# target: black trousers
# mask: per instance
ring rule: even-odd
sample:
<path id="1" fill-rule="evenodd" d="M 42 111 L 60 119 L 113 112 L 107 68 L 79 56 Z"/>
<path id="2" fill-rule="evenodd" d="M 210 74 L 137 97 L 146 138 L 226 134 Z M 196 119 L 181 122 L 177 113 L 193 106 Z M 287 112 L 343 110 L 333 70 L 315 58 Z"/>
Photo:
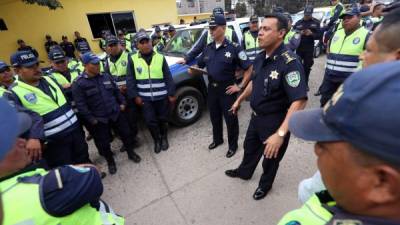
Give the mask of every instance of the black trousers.
<path id="1" fill-rule="evenodd" d="M 263 165 L 263 173 L 259 182 L 259 187 L 265 190 L 269 190 L 272 186 L 278 170 L 279 164 L 285 153 L 289 143 L 290 135 L 288 132 L 281 147 L 279 150 L 277 158 L 268 159 L 263 156 L 265 146 L 264 141 L 278 130 L 284 119 L 287 113 L 281 113 L 279 114 L 274 114 L 263 116 L 258 116 L 252 115 L 245 139 L 244 144 L 244 154 L 243 159 L 238 169 L 240 177 L 247 179 L 251 178 L 262 156 L 263 158 L 262 167 Z"/>
<path id="2" fill-rule="evenodd" d="M 218 84 L 210 82 L 208 89 L 208 103 L 210 118 L 212 124 L 213 138 L 214 143 L 223 143 L 223 119 L 224 117 L 227 128 L 229 148 L 231 150 L 236 150 L 238 147 L 239 125 L 238 119 L 237 115 L 232 114 L 229 110 L 237 99 L 237 94 L 229 95 L 226 94 L 226 88 L 235 83 L 228 84 Z"/>
<path id="3" fill-rule="evenodd" d="M 61 137 L 57 137 L 48 142 L 44 151 L 43 155 L 46 160 L 49 167 L 52 168 L 68 164 L 75 164 L 90 163 L 89 155 L 88 150 L 88 146 L 85 139 L 85 135 L 83 130 L 80 125 L 79 127 L 70 132 L 69 134 Z"/>
<path id="4" fill-rule="evenodd" d="M 305 72 L 305 76 L 307 85 L 308 85 L 311 69 L 314 63 L 314 46 L 311 46 L 313 47 L 309 50 L 302 50 L 300 49 L 296 51 L 297 55 L 299 56 L 303 66 Z"/>
<path id="5" fill-rule="evenodd" d="M 142 106 L 143 116 L 148 127 L 153 137 L 153 138 L 157 138 L 161 135 L 163 135 L 163 132 L 166 132 L 166 127 L 165 127 L 168 122 L 169 112 L 170 111 L 169 106 L 169 102 L 168 98 L 166 98 L 161 100 L 155 101 L 144 101 L 144 103 Z"/>
<path id="6" fill-rule="evenodd" d="M 325 78 L 327 77 L 325 76 L 321 85 L 319 89 L 321 96 L 320 103 L 322 108 L 330 99 L 331 99 L 333 95 L 337 90 L 343 82 L 344 81 L 333 81 L 329 79 Z"/>
<path id="7" fill-rule="evenodd" d="M 124 114 L 121 112 L 115 121 L 109 120 L 108 123 L 99 122 L 95 125 L 88 125 L 88 128 L 93 137 L 95 145 L 98 150 L 100 155 L 104 156 L 106 159 L 110 158 L 114 155 L 111 150 L 111 145 L 112 139 L 111 128 L 117 131 L 125 147 L 129 149 L 133 149 L 133 140 L 131 137 L 131 132 L 129 127 L 128 122 Z"/>

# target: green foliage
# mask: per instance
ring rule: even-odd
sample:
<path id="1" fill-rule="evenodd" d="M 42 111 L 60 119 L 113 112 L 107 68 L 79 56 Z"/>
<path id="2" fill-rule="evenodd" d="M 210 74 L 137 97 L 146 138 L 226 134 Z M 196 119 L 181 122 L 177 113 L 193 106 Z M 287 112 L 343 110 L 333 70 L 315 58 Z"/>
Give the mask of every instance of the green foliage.
<path id="1" fill-rule="evenodd" d="M 45 6 L 49 8 L 51 10 L 56 10 L 58 8 L 63 8 L 62 4 L 57 0 L 22 0 L 24 3 L 29 4 L 38 4 L 40 6 Z"/>

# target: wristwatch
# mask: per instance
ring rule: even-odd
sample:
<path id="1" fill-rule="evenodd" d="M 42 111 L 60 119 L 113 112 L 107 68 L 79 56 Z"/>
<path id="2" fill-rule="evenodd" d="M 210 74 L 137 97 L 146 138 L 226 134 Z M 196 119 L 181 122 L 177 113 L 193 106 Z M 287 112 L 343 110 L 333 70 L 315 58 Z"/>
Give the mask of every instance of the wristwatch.
<path id="1" fill-rule="evenodd" d="M 277 134 L 279 135 L 277 136 L 284 138 L 286 134 L 286 132 L 284 130 L 280 129 L 281 130 L 278 130 Z"/>

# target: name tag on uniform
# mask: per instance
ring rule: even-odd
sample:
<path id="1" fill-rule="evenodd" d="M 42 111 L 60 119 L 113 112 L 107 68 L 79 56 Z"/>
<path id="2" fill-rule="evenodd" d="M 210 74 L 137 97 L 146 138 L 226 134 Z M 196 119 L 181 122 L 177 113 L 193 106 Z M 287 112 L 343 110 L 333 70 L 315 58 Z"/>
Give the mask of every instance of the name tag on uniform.
<path id="1" fill-rule="evenodd" d="M 110 85 L 111 83 L 111 81 L 106 81 L 102 83 L 105 85 Z"/>

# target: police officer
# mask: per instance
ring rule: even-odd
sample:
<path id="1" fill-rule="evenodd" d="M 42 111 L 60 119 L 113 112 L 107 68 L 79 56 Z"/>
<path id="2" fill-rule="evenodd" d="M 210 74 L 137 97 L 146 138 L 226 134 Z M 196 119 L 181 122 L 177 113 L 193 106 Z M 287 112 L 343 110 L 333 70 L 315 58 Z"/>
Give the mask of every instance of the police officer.
<path id="1" fill-rule="evenodd" d="M 164 37 L 163 36 L 161 28 L 159 26 L 155 26 L 155 35 L 159 38 L 162 45 L 165 46 L 166 46 L 166 42 L 167 43 Z"/>
<path id="2" fill-rule="evenodd" d="M 324 79 L 319 89 L 321 96 L 320 102 L 322 107 L 329 100 L 337 89 L 343 82 L 348 77 L 354 72 L 356 72 L 360 62 L 359 57 L 365 47 L 369 35 L 369 31 L 360 25 L 360 20 L 359 9 L 356 7 L 352 7 L 343 14 L 340 18 L 343 19 L 343 28 L 337 31 L 330 42 Z"/>
<path id="3" fill-rule="evenodd" d="M 282 14 L 272 14 L 266 16 L 261 25 L 259 35 L 259 45 L 266 51 L 258 55 L 253 65 L 254 69 L 252 80 L 241 95 L 232 106 L 231 111 L 236 114 L 240 106 L 241 102 L 250 96 L 250 104 L 253 111 L 244 143 L 244 154 L 242 162 L 237 169 L 229 170 L 225 172 L 227 176 L 240 178 L 246 180 L 251 178 L 256 168 L 261 157 L 263 157 L 263 172 L 258 187 L 253 195 L 254 200 L 259 200 L 264 198 L 272 187 L 280 162 L 284 155 L 288 145 L 290 134 L 288 131 L 288 122 L 293 112 L 304 109 L 307 101 L 307 95 L 304 71 L 300 62 L 294 53 L 286 48 L 283 43 L 283 39 L 288 29 L 288 25 L 286 17 Z"/>
<path id="4" fill-rule="evenodd" d="M 324 35 L 326 35 L 326 39 L 324 40 L 330 40 L 331 38 L 338 28 L 341 28 L 341 22 L 339 17 L 345 12 L 345 8 L 343 4 L 339 1 L 341 0 L 330 0 L 330 1 L 332 5 L 330 12 L 331 18 L 330 16 L 329 22 L 326 27 L 325 29 L 327 33 Z"/>
<path id="5" fill-rule="evenodd" d="M 124 224 L 124 219 L 114 213 L 108 205 L 100 199 L 103 191 L 103 186 L 98 172 L 94 166 L 89 164 L 77 166 L 63 166 L 56 169 L 47 171 L 43 169 L 38 169 L 26 166 L 30 164 L 31 160 L 28 155 L 25 147 L 26 141 L 23 137 L 25 132 L 29 132 L 31 121 L 27 115 L 23 113 L 18 113 L 8 105 L 6 101 L 0 98 L 0 130 L 8 132 L 1 132 L 0 137 L 0 183 L 2 199 L 0 206 L 2 210 L 2 225 L 21 224 L 74 224 L 78 225 L 97 224 L 113 224 L 120 225 Z"/>
<path id="6" fill-rule="evenodd" d="M 124 50 L 126 50 L 128 52 L 132 52 L 131 44 L 130 40 L 126 39 L 126 37 L 123 31 L 122 30 L 118 30 L 118 38 L 123 49 Z"/>
<path id="7" fill-rule="evenodd" d="M 378 3 L 373 6 L 373 10 L 372 13 L 371 18 L 370 18 L 373 24 L 372 30 L 376 30 L 374 29 L 382 22 L 383 16 L 383 10 L 385 7 L 386 6 L 382 3 Z"/>
<path id="8" fill-rule="evenodd" d="M 132 55 L 129 59 L 127 77 L 128 99 L 133 102 L 134 101 L 138 106 L 142 108 L 144 118 L 152 136 L 154 141 L 154 149 L 155 153 L 159 153 L 163 150 L 166 151 L 169 147 L 167 133 L 168 135 L 168 115 L 176 100 L 175 96 L 175 86 L 168 65 L 164 56 L 154 51 L 149 36 L 144 32 L 139 32 L 137 35 L 137 44 L 139 52 Z"/>
<path id="9" fill-rule="evenodd" d="M 400 123 L 398 100 L 400 96 L 398 89 L 400 82 L 400 61 L 372 66 L 349 77 L 326 105 L 325 109 L 312 109 L 294 114 L 289 122 L 289 129 L 293 134 L 302 139 L 316 142 L 314 149 L 318 159 L 318 166 L 327 191 L 314 194 L 302 207 L 286 214 L 278 224 L 282 225 L 291 224 L 314 225 L 351 224 L 367 224 L 384 225 L 399 224 L 400 197 L 400 171 L 398 167 L 400 160 L 400 146 L 398 141 L 400 137 L 398 130 Z"/>
<path id="10" fill-rule="evenodd" d="M 251 62 L 253 62 L 254 61 L 256 56 L 262 51 L 259 47 L 258 40 L 257 41 L 258 33 L 258 23 L 259 23 L 257 14 L 250 17 L 249 28 L 249 30 L 244 33 L 242 46 L 245 50 L 246 54 Z"/>
<path id="11" fill-rule="evenodd" d="M 84 53 L 90 51 L 91 51 L 90 46 L 86 38 L 82 37 L 78 31 L 75 31 L 74 34 L 75 38 L 74 42 L 76 49 L 79 53 Z"/>
<path id="12" fill-rule="evenodd" d="M 9 97 L 16 105 L 22 106 L 42 116 L 44 124 L 44 131 L 46 146 L 43 154 L 49 166 L 54 167 L 72 163 L 77 164 L 90 162 L 88 152 L 88 146 L 84 138 L 84 133 L 78 121 L 76 116 L 71 107 L 61 88 L 55 80 L 47 76 L 43 76 L 39 64 L 38 60 L 30 51 L 22 51 L 14 53 L 11 59 L 12 64 L 19 78 L 10 88 L 11 94 Z"/>
<path id="13" fill-rule="evenodd" d="M 58 44 L 57 42 L 53 41 L 51 36 L 48 33 L 45 37 L 46 40 L 45 45 L 46 52 L 47 52 L 48 54 L 53 46 L 57 46 Z"/>
<path id="14" fill-rule="evenodd" d="M 152 41 L 153 50 L 157 52 L 161 52 L 164 48 L 166 46 L 164 46 L 162 41 L 163 39 L 159 36 L 157 34 L 153 34 L 151 37 Z"/>
<path id="15" fill-rule="evenodd" d="M 39 57 L 39 55 L 37 51 L 37 50 L 30 46 L 25 44 L 24 40 L 20 39 L 18 39 L 17 42 L 18 46 L 19 46 L 17 50 L 18 51 L 30 51 L 37 57 Z"/>
<path id="16" fill-rule="evenodd" d="M 82 56 L 82 60 L 85 66 L 85 70 L 72 86 L 72 91 L 79 113 L 88 124 L 88 128 L 93 137 L 95 144 L 101 155 L 105 157 L 110 174 L 115 174 L 117 170 L 110 144 L 112 140 L 111 133 L 111 128 L 116 129 L 125 147 L 129 159 L 139 164 L 141 158 L 133 150 L 133 141 L 131 138 L 130 129 L 125 115 L 121 112 L 125 111 L 126 106 L 126 102 L 119 90 L 112 77 L 106 73 L 100 73 L 100 59 L 90 51 Z"/>
<path id="17" fill-rule="evenodd" d="M 201 36 L 199 41 L 198 41 L 196 45 L 193 46 L 192 50 L 187 53 L 183 59 L 176 62 L 180 64 L 185 64 L 190 62 L 200 55 L 206 47 L 209 44 L 213 42 L 213 38 L 210 30 L 208 32 Z M 233 42 L 239 44 L 239 40 L 235 31 L 228 27 L 226 27 L 225 32 L 225 37 L 231 42 Z M 220 7 L 218 7 L 213 9 L 213 13 L 210 19 L 212 21 L 216 15 L 223 16 L 224 18 L 224 10 Z"/>
<path id="18" fill-rule="evenodd" d="M 293 21 L 291 16 L 288 13 L 284 15 L 287 17 L 288 21 L 288 28 L 289 30 L 284 39 L 284 43 L 286 47 L 294 52 L 295 52 L 300 44 L 301 38 L 301 36 L 299 32 L 293 28 Z"/>
<path id="19" fill-rule="evenodd" d="M 48 56 L 51 64 L 51 69 L 45 73 L 52 78 L 57 81 L 58 84 L 64 88 L 64 91 L 68 90 L 73 82 L 75 81 L 82 71 L 81 72 L 78 68 L 72 70 L 68 68 L 68 59 L 64 53 L 65 52 L 58 50 L 60 49 L 52 49 L 49 54 Z"/>
<path id="20" fill-rule="evenodd" d="M 105 53 L 106 51 L 106 37 L 110 35 L 111 35 L 110 31 L 106 30 L 103 30 L 101 33 L 101 38 L 99 42 L 99 46 L 101 50 L 102 49 Z"/>
<path id="21" fill-rule="evenodd" d="M 226 23 L 225 17 L 221 15 L 217 15 L 210 22 L 210 31 L 214 41 L 206 46 L 198 61 L 198 66 L 207 69 L 209 82 L 208 89 L 208 103 L 213 133 L 213 140 L 208 148 L 212 150 L 223 143 L 223 121 L 222 117 L 224 117 L 227 127 L 229 148 L 226 157 L 230 158 L 235 154 L 238 147 L 239 124 L 237 116 L 229 112 L 231 105 L 235 102 L 238 92 L 245 88 L 249 81 L 252 68 L 251 63 L 241 46 L 228 40 L 225 35 Z M 235 71 L 238 66 L 245 71 L 242 82 L 238 85 L 235 82 Z M 195 71 L 189 70 L 190 74 Z"/>
<path id="22" fill-rule="evenodd" d="M 14 83 L 15 79 L 13 74 L 11 70 L 9 65 L 3 61 L 0 60 L 0 95 L 1 97 L 6 90 Z"/>
<path id="23" fill-rule="evenodd" d="M 320 23 L 318 20 L 312 17 L 313 11 L 313 6 L 306 6 L 304 12 L 304 18 L 300 20 L 294 25 L 294 29 L 300 32 L 301 38 L 300 44 L 296 52 L 301 59 L 304 69 L 306 77 L 306 84 L 308 85 L 309 76 L 311 71 L 311 67 L 313 66 L 314 62 L 314 41 L 321 38 Z"/>
<path id="24" fill-rule="evenodd" d="M 63 50 L 66 56 L 70 58 L 75 58 L 75 48 L 71 41 L 70 43 L 68 40 L 68 37 L 64 35 L 62 37 L 62 43 L 61 41 L 60 46 Z"/>
<path id="25" fill-rule="evenodd" d="M 109 35 L 106 40 L 107 50 L 108 54 L 105 60 L 105 64 L 104 69 L 105 73 L 110 74 L 114 80 L 122 95 L 126 98 L 127 96 L 127 89 L 126 82 L 128 63 L 130 56 L 128 52 L 123 50 L 118 39 L 115 36 Z M 128 120 L 131 132 L 132 138 L 136 146 L 138 145 L 137 136 L 138 132 L 137 121 L 137 110 L 133 102 L 128 102 L 126 108 L 123 113 Z M 125 149 L 121 149 L 122 151 Z"/>

